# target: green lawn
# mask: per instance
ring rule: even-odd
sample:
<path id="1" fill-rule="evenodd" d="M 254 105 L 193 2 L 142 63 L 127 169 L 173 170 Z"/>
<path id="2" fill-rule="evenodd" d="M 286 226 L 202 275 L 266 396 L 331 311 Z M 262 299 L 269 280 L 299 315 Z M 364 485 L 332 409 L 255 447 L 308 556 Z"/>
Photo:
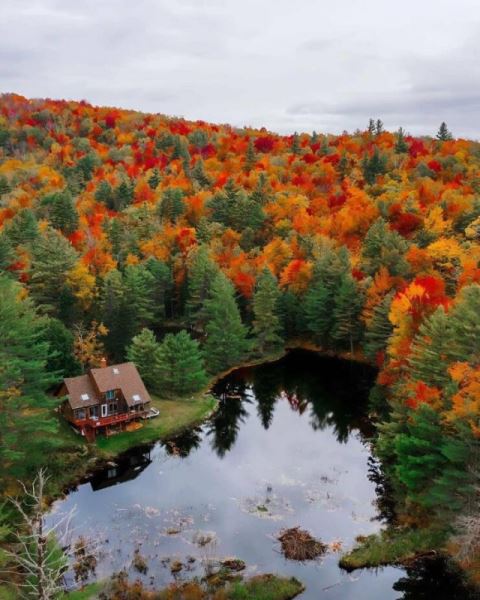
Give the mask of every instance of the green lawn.
<path id="1" fill-rule="evenodd" d="M 188 397 L 169 400 L 159 398 L 152 395 L 152 405 L 160 411 L 160 415 L 152 419 L 142 421 L 143 427 L 135 431 L 118 433 L 110 437 L 101 436 L 97 438 L 96 445 L 101 455 L 109 457 L 125 451 L 133 447 L 169 437 L 201 422 L 213 411 L 216 405 L 216 400 L 212 395 L 202 392 Z"/>

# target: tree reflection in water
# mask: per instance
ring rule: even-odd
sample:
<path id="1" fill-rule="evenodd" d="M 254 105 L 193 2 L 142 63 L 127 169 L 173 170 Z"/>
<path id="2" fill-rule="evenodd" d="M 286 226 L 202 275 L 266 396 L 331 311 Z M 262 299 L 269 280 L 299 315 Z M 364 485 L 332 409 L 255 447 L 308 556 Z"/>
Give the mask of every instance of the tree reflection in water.
<path id="1" fill-rule="evenodd" d="M 232 376 L 222 381 L 215 389 L 215 393 L 219 398 L 219 406 L 217 411 L 207 427 L 207 436 L 211 436 L 211 443 L 212 447 L 220 458 L 224 457 L 227 452 L 232 448 L 236 441 L 241 424 L 245 422 L 248 412 L 245 408 L 245 404 L 251 403 L 251 399 L 248 395 L 248 389 L 245 381 L 237 373 Z"/>
<path id="2" fill-rule="evenodd" d="M 464 580 L 460 571 L 442 557 L 432 559 L 419 560 L 412 566 L 406 568 L 406 576 L 401 578 L 394 584 L 393 589 L 404 594 L 397 600 L 480 600 L 480 593 L 471 588 Z"/>

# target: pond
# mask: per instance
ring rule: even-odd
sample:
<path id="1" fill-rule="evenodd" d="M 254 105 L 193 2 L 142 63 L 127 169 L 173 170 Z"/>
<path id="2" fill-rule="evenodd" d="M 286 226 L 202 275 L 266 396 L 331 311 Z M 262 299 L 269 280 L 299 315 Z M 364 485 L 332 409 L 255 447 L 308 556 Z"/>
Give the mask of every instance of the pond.
<path id="1" fill-rule="evenodd" d="M 375 467 L 370 455 L 368 439 L 372 432 L 366 413 L 366 399 L 375 374 L 368 367 L 296 351 L 277 363 L 236 371 L 214 389 L 220 400 L 220 409 L 211 421 L 167 443 L 132 451 L 79 486 L 64 499 L 54 504 L 50 520 L 76 505 L 75 534 L 97 540 L 101 550 L 95 575 L 100 579 L 124 568 L 157 588 L 171 582 L 203 575 L 211 558 L 237 557 L 247 563 L 247 574 L 270 572 L 295 576 L 307 586 L 302 599 L 374 600 L 466 597 L 453 575 L 440 563 L 422 565 L 408 571 L 391 567 L 347 573 L 338 568 L 339 551 L 352 545 L 356 536 L 373 533 L 382 527 L 376 494 Z M 316 561 L 300 563 L 283 558 L 277 538 L 280 529 L 301 526 L 330 546 L 326 554 Z M 147 574 L 140 575 L 131 564 L 136 550 L 148 564 Z M 182 562 L 182 571 L 171 573 L 174 561 Z"/>

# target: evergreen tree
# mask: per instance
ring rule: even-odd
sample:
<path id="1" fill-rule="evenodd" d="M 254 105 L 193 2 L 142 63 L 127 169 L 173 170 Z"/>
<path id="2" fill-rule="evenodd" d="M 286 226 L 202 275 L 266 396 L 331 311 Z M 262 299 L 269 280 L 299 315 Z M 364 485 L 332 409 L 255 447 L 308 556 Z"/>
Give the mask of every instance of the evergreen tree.
<path id="1" fill-rule="evenodd" d="M 440 126 L 436 136 L 438 140 L 443 141 L 447 141 L 453 139 L 453 137 L 447 126 L 445 122 L 442 122 Z"/>
<path id="2" fill-rule="evenodd" d="M 419 504 L 425 504 L 427 495 L 435 478 L 440 475 L 445 464 L 445 460 L 441 453 L 442 433 L 440 422 L 440 415 L 428 405 L 422 404 L 406 425 L 406 432 L 398 434 L 395 439 L 394 445 L 397 458 L 395 472 L 399 482 L 405 486 L 408 498 Z"/>
<path id="3" fill-rule="evenodd" d="M 384 132 L 384 125 L 381 119 L 377 119 L 376 123 L 375 124 L 375 134 L 378 135 Z"/>
<path id="4" fill-rule="evenodd" d="M 243 359 L 250 349 L 250 344 L 247 338 L 247 329 L 242 323 L 239 309 L 237 305 L 233 286 L 223 273 L 218 273 L 212 283 L 209 297 L 205 302 L 207 321 L 206 329 L 207 337 L 204 349 L 207 362 L 207 369 L 214 374 L 239 363 Z"/>
<path id="5" fill-rule="evenodd" d="M 48 217 L 51 225 L 66 235 L 73 233 L 78 227 L 78 214 L 73 200 L 69 190 L 69 189 L 46 196 L 42 201 L 42 206 L 46 207 L 48 212 Z"/>
<path id="6" fill-rule="evenodd" d="M 209 293 L 214 279 L 219 271 L 218 267 L 214 261 L 210 258 L 208 246 L 199 246 L 190 257 L 190 261 L 188 266 L 187 283 L 187 298 L 185 311 L 189 324 L 193 327 L 203 330 L 206 319 L 206 315 L 205 300 L 209 297 Z"/>
<path id="7" fill-rule="evenodd" d="M 373 118 L 370 118 L 367 130 L 370 135 L 373 136 L 375 133 L 376 128 L 375 121 Z"/>
<path id="8" fill-rule="evenodd" d="M 191 177 L 202 187 L 208 187 L 211 183 L 210 179 L 205 172 L 203 160 L 200 158 L 196 160 L 194 167 L 191 172 Z"/>
<path id="9" fill-rule="evenodd" d="M 308 328 L 314 335 L 317 342 L 328 345 L 332 340 L 331 336 L 334 323 L 333 313 L 335 306 L 335 298 L 344 276 L 350 272 L 350 267 L 348 253 L 345 248 L 341 248 L 338 252 L 328 248 L 314 266 L 313 281 L 305 297 L 305 315 Z"/>
<path id="10" fill-rule="evenodd" d="M 296 155 L 302 154 L 301 153 L 301 148 L 299 135 L 295 131 L 292 137 L 291 148 L 291 152 Z"/>
<path id="11" fill-rule="evenodd" d="M 155 168 L 150 176 L 148 180 L 148 183 L 151 189 L 154 190 L 157 188 L 161 180 L 161 177 L 158 169 L 156 168 Z"/>
<path id="12" fill-rule="evenodd" d="M 166 308 L 170 301 L 173 285 L 173 278 L 171 270 L 167 264 L 154 258 L 151 258 L 146 261 L 145 265 L 147 269 L 152 275 L 154 279 L 152 282 L 152 299 L 154 306 L 154 318 L 157 323 L 166 317 Z"/>
<path id="13" fill-rule="evenodd" d="M 349 161 L 346 154 L 345 150 L 342 154 L 337 166 L 337 170 L 342 181 L 344 180 L 348 173 L 349 167 Z"/>
<path id="14" fill-rule="evenodd" d="M 249 140 L 245 157 L 245 163 L 244 170 L 248 173 L 253 169 L 256 164 L 257 160 L 254 144 L 251 137 Z"/>
<path id="15" fill-rule="evenodd" d="M 451 380 L 447 371 L 449 362 L 449 358 L 454 342 L 448 317 L 444 308 L 441 306 L 420 325 L 419 330 L 413 341 L 410 355 L 408 360 L 411 374 L 415 380 L 423 382 L 430 386 L 436 386 L 442 388 Z"/>
<path id="16" fill-rule="evenodd" d="M 147 328 L 143 328 L 132 340 L 127 349 L 126 355 L 128 360 L 134 363 L 138 371 L 148 390 L 158 393 L 161 389 L 159 367 L 159 357 L 160 345 L 157 341 L 153 332 Z"/>
<path id="17" fill-rule="evenodd" d="M 436 516 L 459 512 L 471 490 L 472 478 L 468 471 L 468 465 L 472 457 L 471 434 L 464 430 L 461 436 L 447 434 L 442 428 L 440 414 L 427 404 L 423 402 L 407 422 L 406 431 L 396 436 L 394 445 L 397 458 L 395 472 L 400 482 L 405 487 L 407 499 L 428 510 L 433 509 Z"/>
<path id="18" fill-rule="evenodd" d="M 307 325 L 310 332 L 314 334 L 316 341 L 323 344 L 327 344 L 330 338 L 330 332 L 333 321 L 332 315 L 333 307 L 333 297 L 331 292 L 322 281 L 316 281 L 309 289 L 305 297 L 305 312 Z"/>
<path id="19" fill-rule="evenodd" d="M 286 339 L 288 339 L 303 335 L 307 329 L 305 309 L 304 304 L 301 297 L 290 290 L 281 291 L 279 302 L 279 314 L 283 331 L 285 335 Z"/>
<path id="20" fill-rule="evenodd" d="M 169 221 L 174 223 L 185 211 L 184 194 L 183 190 L 179 188 L 168 188 L 163 193 L 161 201 L 158 209 L 158 213 L 161 219 Z"/>
<path id="21" fill-rule="evenodd" d="M 448 353 L 452 360 L 461 361 L 466 361 L 472 364 L 476 364 L 480 355 L 480 320 L 478 316 L 480 313 L 480 285 L 476 284 L 472 284 L 462 289 L 456 302 L 449 314 L 449 323 L 451 330 L 451 343 Z"/>
<path id="22" fill-rule="evenodd" d="M 361 267 L 363 271 L 372 276 L 374 276 L 382 266 L 386 267 L 391 275 L 396 276 L 406 276 L 409 271 L 409 266 L 404 256 L 408 249 L 409 243 L 395 231 L 391 231 L 383 218 L 379 218 L 372 224 L 365 237 L 363 243 L 361 255 Z"/>
<path id="23" fill-rule="evenodd" d="M 280 293 L 277 281 L 269 269 L 265 269 L 258 279 L 256 289 L 253 298 L 253 310 L 254 314 L 253 331 L 257 340 L 257 346 L 260 354 L 274 351 L 282 347 L 283 343 L 283 339 L 281 335 L 281 324 L 279 314 L 279 301 Z"/>
<path id="24" fill-rule="evenodd" d="M 371 360 L 375 360 L 378 354 L 385 351 L 390 337 L 393 331 L 393 326 L 389 319 L 390 308 L 393 297 L 393 292 L 386 295 L 383 299 L 373 310 L 372 318 L 367 328 L 365 335 L 365 344 L 364 348 L 366 356 Z"/>
<path id="25" fill-rule="evenodd" d="M 4 195 L 8 194 L 11 190 L 10 184 L 9 183 L 7 179 L 4 175 L 0 175 L 0 198 Z"/>
<path id="26" fill-rule="evenodd" d="M 359 316 L 363 306 L 363 296 L 354 278 L 349 274 L 344 274 L 341 279 L 341 283 L 335 296 L 333 314 L 333 324 L 331 334 L 332 340 L 340 347 L 348 347 L 352 355 L 354 350 L 354 345 L 360 341 L 362 333 L 362 324 Z"/>
<path id="27" fill-rule="evenodd" d="M 130 332 L 131 336 L 135 335 L 144 327 L 150 326 L 155 321 L 155 306 L 154 302 L 155 290 L 155 279 L 151 272 L 142 264 L 129 265 L 125 268 L 123 281 L 124 297 L 124 312 L 126 315 L 126 321 L 124 325 Z"/>
<path id="28" fill-rule="evenodd" d="M 102 179 L 96 189 L 94 196 L 96 201 L 104 204 L 110 209 L 114 209 L 115 205 L 114 200 L 114 192 L 111 186 L 107 181 Z"/>
<path id="29" fill-rule="evenodd" d="M 9 268 L 12 263 L 13 263 L 15 258 L 15 254 L 10 241 L 3 231 L 0 235 L 0 272 L 4 271 Z"/>
<path id="30" fill-rule="evenodd" d="M 397 132 L 395 147 L 394 148 L 396 153 L 404 153 L 408 152 L 409 148 L 408 144 L 405 140 L 405 135 L 404 131 L 402 127 L 401 126 Z"/>
<path id="31" fill-rule="evenodd" d="M 99 303 L 100 309 L 101 321 L 108 330 L 105 340 L 105 344 L 107 352 L 115 361 L 123 360 L 125 348 L 133 336 L 131 325 L 126 321 L 128 314 L 128 309 L 126 308 L 125 293 L 122 274 L 116 269 L 112 269 L 105 276 L 100 287 L 100 299 Z"/>
<path id="32" fill-rule="evenodd" d="M 17 213 L 9 223 L 5 225 L 4 233 L 13 246 L 22 245 L 31 245 L 39 237 L 39 229 L 37 219 L 34 213 L 31 209 L 23 209 Z"/>
<path id="33" fill-rule="evenodd" d="M 256 186 L 251 194 L 251 199 L 256 203 L 261 206 L 263 206 L 268 203 L 271 198 L 271 189 L 268 183 L 268 179 L 265 173 L 262 171 L 259 175 L 258 180 Z"/>
<path id="34" fill-rule="evenodd" d="M 370 185 L 374 184 L 378 175 L 381 175 L 385 173 L 387 169 L 387 158 L 385 155 L 381 155 L 377 147 L 375 147 L 374 151 L 371 157 L 366 154 L 362 162 L 362 168 L 365 181 Z"/>
<path id="35" fill-rule="evenodd" d="M 55 316 L 64 321 L 68 320 L 73 300 L 72 294 L 66 283 L 66 276 L 76 263 L 77 253 L 69 242 L 59 232 L 49 228 L 36 242 L 32 250 L 32 257 L 30 270 L 29 287 L 31 294 L 37 305 L 42 312 Z"/>
<path id="36" fill-rule="evenodd" d="M 120 211 L 132 204 L 134 197 L 134 183 L 128 178 L 124 178 L 118 186 L 114 189 L 111 208 L 116 211 Z"/>
<path id="37" fill-rule="evenodd" d="M 58 403 L 45 393 L 56 380 L 46 368 L 49 357 L 48 342 L 44 341 L 44 320 L 39 318 L 30 300 L 21 293 L 21 287 L 10 278 L 0 275 L 0 338 L 2 342 L 0 346 L 0 411 L 0 456 L 3 477 L 24 478 L 35 470 L 39 464 L 44 464 L 52 460 L 54 451 L 60 443 L 57 433 L 58 422 L 51 409 Z"/>
<path id="38" fill-rule="evenodd" d="M 74 354 L 74 336 L 70 330 L 66 328 L 62 322 L 54 318 L 47 318 L 46 322 L 42 335 L 42 339 L 48 343 L 49 349 L 49 354 L 45 368 L 59 379 L 74 376 L 81 373 L 81 366 Z"/>
<path id="39" fill-rule="evenodd" d="M 167 334 L 161 344 L 157 357 L 156 366 L 158 378 L 159 393 L 167 392 L 182 395 L 190 394 L 203 388 L 208 381 L 204 366 L 204 360 L 197 341 L 193 340 L 186 331 L 182 331 L 176 334 Z"/>

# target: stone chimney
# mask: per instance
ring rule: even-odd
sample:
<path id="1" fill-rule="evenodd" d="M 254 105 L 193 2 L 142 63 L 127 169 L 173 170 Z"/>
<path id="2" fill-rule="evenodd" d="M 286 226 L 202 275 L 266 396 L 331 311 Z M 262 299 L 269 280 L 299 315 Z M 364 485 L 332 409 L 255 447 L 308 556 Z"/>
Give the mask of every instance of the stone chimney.
<path id="1" fill-rule="evenodd" d="M 107 366 L 107 361 L 105 357 L 102 357 L 100 361 L 100 368 L 106 368 Z"/>

